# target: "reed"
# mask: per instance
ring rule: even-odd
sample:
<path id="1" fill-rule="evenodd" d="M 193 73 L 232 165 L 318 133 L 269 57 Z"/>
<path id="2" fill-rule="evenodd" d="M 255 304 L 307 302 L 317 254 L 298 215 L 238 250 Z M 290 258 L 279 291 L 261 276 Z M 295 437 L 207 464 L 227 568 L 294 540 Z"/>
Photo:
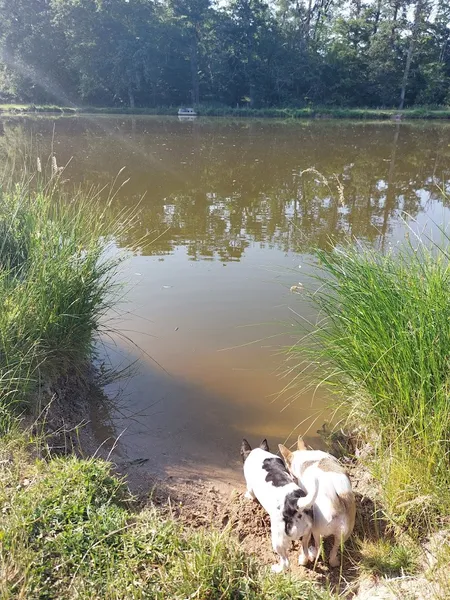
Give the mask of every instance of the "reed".
<path id="1" fill-rule="evenodd" d="M 291 356 L 307 355 L 317 378 L 337 395 L 340 414 L 366 433 L 376 446 L 377 457 L 374 463 L 374 472 L 381 483 L 388 512 L 398 523 L 431 527 L 450 509 L 450 404 L 449 400 L 450 378 L 450 264 L 447 245 L 418 240 L 384 254 L 376 250 L 350 246 L 317 252 L 319 268 L 309 297 L 320 315 L 317 323 L 310 330 L 307 343 L 300 343 L 291 349 Z"/>
<path id="2" fill-rule="evenodd" d="M 38 171 L 33 175 L 29 169 L 19 182 L 5 176 L 0 187 L 0 327 L 0 426 L 8 427 L 9 408 L 15 405 L 23 406 L 30 402 L 38 383 L 64 374 L 69 370 L 79 369 L 91 356 L 96 335 L 101 328 L 102 318 L 114 301 L 119 290 L 114 279 L 123 255 L 115 249 L 115 240 L 122 235 L 133 219 L 132 213 L 114 212 L 110 205 L 113 201 L 113 193 L 105 204 L 96 191 L 85 192 L 69 189 L 62 181 L 62 171 L 53 159 L 50 164 L 52 171 L 47 177 Z"/>

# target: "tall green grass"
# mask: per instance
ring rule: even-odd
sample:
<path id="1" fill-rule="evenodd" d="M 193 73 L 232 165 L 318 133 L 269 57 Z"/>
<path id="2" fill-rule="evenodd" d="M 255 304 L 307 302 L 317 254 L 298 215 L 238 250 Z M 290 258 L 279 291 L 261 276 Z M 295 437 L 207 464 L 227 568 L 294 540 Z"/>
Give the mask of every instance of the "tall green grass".
<path id="1" fill-rule="evenodd" d="M 29 171 L 18 183 L 5 177 L 0 185 L 0 326 L 0 427 L 7 428 L 11 406 L 29 404 L 38 383 L 66 373 L 69 369 L 81 371 L 83 365 L 90 357 L 95 336 L 101 326 L 101 319 L 114 299 L 115 290 L 114 277 L 122 256 L 114 250 L 114 239 L 122 234 L 132 218 L 131 212 L 112 215 L 111 202 L 101 202 L 98 194 L 92 190 L 88 193 L 69 189 L 62 181 L 62 172 L 52 159 L 52 175 L 45 177 L 38 171 L 32 176 Z"/>
<path id="2" fill-rule="evenodd" d="M 338 394 L 341 413 L 366 432 L 375 444 L 378 454 L 374 471 L 382 485 L 387 509 L 400 524 L 435 525 L 450 509 L 450 262 L 446 247 L 419 241 L 415 247 L 409 244 L 383 255 L 377 250 L 348 247 L 318 252 L 319 268 L 316 286 L 310 297 L 319 314 L 318 322 L 311 332 L 308 345 L 300 344 L 292 349 L 292 354 L 307 353 L 312 358 L 322 381 Z"/>

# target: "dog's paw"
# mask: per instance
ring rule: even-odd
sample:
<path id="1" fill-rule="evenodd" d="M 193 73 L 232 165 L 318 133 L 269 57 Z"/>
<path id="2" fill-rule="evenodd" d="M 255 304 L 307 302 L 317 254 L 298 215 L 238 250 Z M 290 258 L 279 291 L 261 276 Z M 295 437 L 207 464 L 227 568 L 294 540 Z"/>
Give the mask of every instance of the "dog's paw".
<path id="1" fill-rule="evenodd" d="M 309 557 L 302 552 L 302 553 L 299 554 L 298 560 L 298 564 L 301 566 L 305 566 L 307 565 L 309 561 Z"/>
<path id="2" fill-rule="evenodd" d="M 318 554 L 317 549 L 316 547 L 309 547 L 308 550 L 308 555 L 309 561 L 314 562 L 316 559 Z"/>
<path id="3" fill-rule="evenodd" d="M 246 493 L 244 495 L 245 498 L 250 500 L 254 500 L 255 497 L 254 496 L 251 491 L 246 491 Z"/>
<path id="4" fill-rule="evenodd" d="M 284 565 L 279 563 L 272 565 L 271 570 L 274 573 L 280 573 L 283 571 L 284 567 Z"/>
<path id="5" fill-rule="evenodd" d="M 340 560 L 338 556 L 335 556 L 337 557 L 330 558 L 329 563 L 332 568 L 340 566 Z"/>

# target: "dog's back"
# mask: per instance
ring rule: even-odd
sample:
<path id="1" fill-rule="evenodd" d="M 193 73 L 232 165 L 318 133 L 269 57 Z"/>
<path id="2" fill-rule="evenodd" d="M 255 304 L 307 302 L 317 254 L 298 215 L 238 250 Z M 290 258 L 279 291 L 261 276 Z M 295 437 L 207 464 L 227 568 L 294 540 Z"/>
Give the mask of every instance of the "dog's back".
<path id="1" fill-rule="evenodd" d="M 256 498 L 269 514 L 273 514 L 282 499 L 290 492 L 298 488 L 293 478 L 287 471 L 281 458 L 261 448 L 255 448 L 246 456 L 244 464 L 244 474 L 248 487 L 251 488 Z"/>
<path id="2" fill-rule="evenodd" d="M 355 520 L 355 500 L 350 481 L 346 473 L 337 461 L 324 465 L 323 459 L 308 466 L 303 472 L 300 482 L 305 491 L 309 491 L 314 485 L 318 485 L 318 492 L 314 507 L 314 528 L 320 530 L 320 535 L 324 536 L 338 534 L 345 540 L 349 537 L 353 529 Z"/>
<path id="3" fill-rule="evenodd" d="M 279 446 L 289 470 L 302 488 L 308 493 L 317 486 L 317 495 L 314 505 L 314 528 L 323 536 L 338 534 L 345 540 L 349 537 L 353 529 L 355 520 L 355 500 L 350 481 L 344 468 L 334 457 L 327 453 L 319 450 L 308 450 L 300 446 L 299 450 L 292 452 L 283 446 Z"/>

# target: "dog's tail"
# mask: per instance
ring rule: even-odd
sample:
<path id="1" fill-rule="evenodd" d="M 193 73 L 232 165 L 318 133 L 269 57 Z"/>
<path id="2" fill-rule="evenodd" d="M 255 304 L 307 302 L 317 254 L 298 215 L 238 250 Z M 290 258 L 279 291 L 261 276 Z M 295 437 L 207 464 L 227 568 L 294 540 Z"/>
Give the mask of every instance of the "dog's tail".
<path id="1" fill-rule="evenodd" d="M 337 494 L 343 509 L 343 515 L 342 524 L 344 540 L 345 540 L 349 537 L 353 530 L 355 522 L 356 510 L 355 499 L 354 495 L 352 491 L 345 491 Z"/>
<path id="2" fill-rule="evenodd" d="M 240 450 L 240 454 L 242 459 L 242 462 L 245 462 L 246 459 L 250 453 L 252 449 L 249 443 L 246 439 L 243 439 Z"/>
<path id="3" fill-rule="evenodd" d="M 314 503 L 316 499 L 318 493 L 318 489 L 319 485 L 316 477 L 314 480 L 314 487 L 308 492 L 306 496 L 299 499 L 297 505 L 298 510 L 305 510 L 310 508 Z"/>

